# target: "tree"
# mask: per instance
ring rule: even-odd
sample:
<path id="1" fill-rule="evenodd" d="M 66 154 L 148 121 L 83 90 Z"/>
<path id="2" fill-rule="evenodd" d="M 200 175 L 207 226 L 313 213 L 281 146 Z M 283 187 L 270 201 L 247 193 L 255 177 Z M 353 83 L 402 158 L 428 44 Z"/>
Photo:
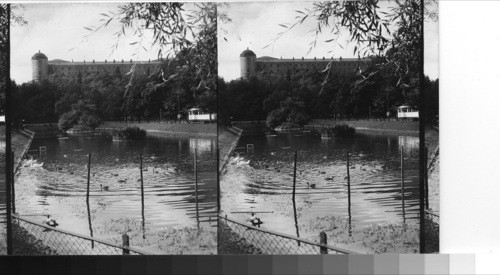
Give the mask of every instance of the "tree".
<path id="1" fill-rule="evenodd" d="M 361 72 L 354 86 L 359 85 L 381 72 L 394 76 L 394 85 L 402 93 L 405 100 L 410 103 L 415 103 L 420 87 L 420 64 L 423 62 L 421 52 L 423 45 L 422 33 L 424 15 L 427 19 L 437 20 L 437 12 L 428 7 L 437 1 L 426 1 L 427 7 L 423 8 L 424 1 L 418 0 L 396 1 L 385 12 L 380 6 L 378 0 L 366 0 L 362 1 L 337 1 L 315 2 L 311 10 L 298 11 L 297 21 L 283 26 L 289 30 L 309 19 L 316 20 L 315 26 L 311 31 L 316 34 L 315 39 L 310 44 L 311 48 L 316 46 L 319 34 L 329 31 L 333 37 L 324 42 L 334 44 L 341 33 L 346 31 L 349 36 L 349 41 L 355 45 L 353 55 L 364 56 L 375 56 L 383 58 L 383 62 L 377 63 L 377 69 L 366 73 Z M 286 32 L 279 33 L 278 38 Z"/>
<path id="2" fill-rule="evenodd" d="M 216 3 L 128 3 L 118 5 L 118 10 L 103 14 L 100 24 L 96 27 L 86 28 L 93 33 L 107 26 L 112 20 L 120 23 L 122 27 L 116 34 L 116 43 L 114 48 L 118 47 L 119 38 L 125 35 L 127 30 L 132 30 L 139 40 L 131 44 L 139 46 L 139 49 L 145 49 L 141 44 L 142 39 L 147 31 L 153 31 L 153 44 L 159 47 L 157 54 L 159 58 L 166 56 L 168 60 L 172 51 L 178 69 L 174 72 L 163 72 L 162 79 L 165 83 L 175 80 L 184 76 L 196 81 L 196 85 L 184 90 L 192 92 L 197 105 L 211 112 L 216 112 L 217 50 L 217 12 Z M 191 10 L 185 10 L 186 6 Z"/>

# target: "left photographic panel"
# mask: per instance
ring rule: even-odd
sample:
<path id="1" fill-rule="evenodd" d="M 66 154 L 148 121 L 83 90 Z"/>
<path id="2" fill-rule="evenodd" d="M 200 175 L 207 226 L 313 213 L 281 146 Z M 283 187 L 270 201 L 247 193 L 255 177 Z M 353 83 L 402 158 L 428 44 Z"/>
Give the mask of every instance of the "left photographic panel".
<path id="1" fill-rule="evenodd" d="M 47 4 L 26 4 L 15 6 L 18 18 L 10 27 L 12 122 L 11 142 L 14 159 L 14 181 L 12 225 L 13 253 L 20 255 L 136 255 L 217 254 L 217 129 L 216 118 L 217 44 L 216 5 L 212 3 L 91 3 Z"/>
<path id="2" fill-rule="evenodd" d="M 6 94 L 8 78 L 8 40 L 9 32 L 8 4 L 0 4 L 0 255 L 7 255 L 7 200 L 6 169 L 6 129 L 5 120 Z"/>

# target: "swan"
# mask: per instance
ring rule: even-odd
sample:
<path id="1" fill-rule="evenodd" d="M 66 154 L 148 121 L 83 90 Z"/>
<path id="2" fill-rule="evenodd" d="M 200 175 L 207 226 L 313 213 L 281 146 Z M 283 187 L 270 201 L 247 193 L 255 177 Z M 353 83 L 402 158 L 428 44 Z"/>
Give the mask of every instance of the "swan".
<path id="1" fill-rule="evenodd" d="M 311 184 L 308 182 L 307 183 L 308 189 L 315 189 L 316 188 L 316 184 L 315 183 Z"/>
<path id="2" fill-rule="evenodd" d="M 104 186 L 101 184 L 100 183 L 101 191 L 109 191 L 109 186 Z"/>
<path id="3" fill-rule="evenodd" d="M 250 160 L 245 161 L 241 160 L 236 164 L 239 166 L 245 165 L 249 165 L 250 161 Z"/>
<path id="4" fill-rule="evenodd" d="M 260 229 L 260 225 L 263 224 L 263 223 L 259 217 L 255 216 L 255 212 L 254 214 L 252 211 L 251 216 L 249 219 L 246 220 L 248 221 L 254 226 L 258 226 Z"/>
<path id="5" fill-rule="evenodd" d="M 30 167 L 31 168 L 35 168 L 42 167 L 43 166 L 43 162 L 41 163 L 36 163 L 36 161 L 32 163 Z"/>
<path id="6" fill-rule="evenodd" d="M 50 215 L 47 215 L 47 219 L 43 222 L 46 224 L 52 227 L 55 227 L 59 225 L 55 220 L 50 218 Z"/>

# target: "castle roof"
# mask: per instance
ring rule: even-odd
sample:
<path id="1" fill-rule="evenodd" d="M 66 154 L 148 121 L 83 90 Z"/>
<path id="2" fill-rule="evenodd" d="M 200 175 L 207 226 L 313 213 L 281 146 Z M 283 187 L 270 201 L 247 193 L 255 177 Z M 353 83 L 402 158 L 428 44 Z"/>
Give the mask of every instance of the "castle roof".
<path id="1" fill-rule="evenodd" d="M 32 60 L 43 59 L 47 59 L 47 56 L 39 51 L 40 52 L 36 53 L 32 56 Z"/>
<path id="2" fill-rule="evenodd" d="M 49 65 L 64 65 L 68 66 L 79 65 L 117 65 L 124 64 L 122 65 L 129 64 L 127 65 L 134 64 L 161 64 L 162 60 L 139 61 L 126 61 L 122 60 L 100 61 L 75 61 L 77 62 L 70 61 L 72 62 L 59 59 L 55 59 L 48 62 Z"/>
<path id="3" fill-rule="evenodd" d="M 288 58 L 284 58 L 280 59 L 272 57 L 266 56 L 265 57 L 261 57 L 257 58 L 258 63 L 259 62 L 277 63 L 292 62 L 328 62 L 332 61 L 337 62 L 354 62 L 371 60 L 368 58 L 360 58 L 362 59 L 354 58 L 341 58 L 337 59 L 327 58 L 323 59 L 323 57 L 314 59 L 315 58 L 291 58 L 293 59 Z"/>
<path id="4" fill-rule="evenodd" d="M 240 57 L 255 56 L 257 55 L 252 51 L 247 48 L 247 49 L 243 51 L 240 55 Z"/>

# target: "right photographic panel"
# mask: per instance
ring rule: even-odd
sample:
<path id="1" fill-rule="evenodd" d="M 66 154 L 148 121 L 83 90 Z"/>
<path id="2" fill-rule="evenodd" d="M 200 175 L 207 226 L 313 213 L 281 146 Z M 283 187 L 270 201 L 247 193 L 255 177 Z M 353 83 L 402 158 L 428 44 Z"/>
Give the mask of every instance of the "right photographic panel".
<path id="1" fill-rule="evenodd" d="M 405 1 L 359 1 L 238 3 L 218 4 L 218 122 L 220 209 L 218 243 L 218 254 L 387 254 L 430 253 L 439 252 L 438 57 L 438 6 L 436 1 L 409 0 Z M 425 125 L 425 144 L 421 139 L 421 125 Z"/>

